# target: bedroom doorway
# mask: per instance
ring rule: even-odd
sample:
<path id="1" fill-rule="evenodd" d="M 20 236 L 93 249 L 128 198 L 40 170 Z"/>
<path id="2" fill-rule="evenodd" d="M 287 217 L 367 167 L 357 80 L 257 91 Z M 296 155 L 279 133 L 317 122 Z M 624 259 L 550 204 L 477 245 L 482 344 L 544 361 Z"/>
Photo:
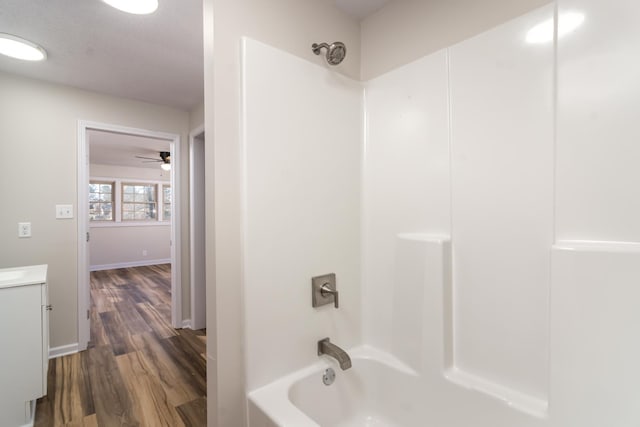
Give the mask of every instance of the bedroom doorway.
<path id="1" fill-rule="evenodd" d="M 179 170 L 180 135 L 108 124 L 80 121 L 78 129 L 78 350 L 86 350 L 90 339 L 90 271 L 163 264 L 170 263 L 171 291 L 171 327 L 182 328 L 182 288 L 180 278 L 180 213 L 178 208 L 180 199 L 178 178 Z M 95 254 L 91 253 L 92 239 L 99 236 L 109 236 L 101 247 L 94 247 Z"/>

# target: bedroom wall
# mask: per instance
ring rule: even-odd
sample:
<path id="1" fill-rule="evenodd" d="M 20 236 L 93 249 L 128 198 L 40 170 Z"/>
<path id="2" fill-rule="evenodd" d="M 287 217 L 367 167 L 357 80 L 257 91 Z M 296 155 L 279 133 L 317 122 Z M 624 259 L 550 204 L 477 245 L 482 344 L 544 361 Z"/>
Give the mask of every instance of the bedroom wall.
<path id="1" fill-rule="evenodd" d="M 90 267 L 92 271 L 108 269 L 169 263 L 171 259 L 171 226 L 170 222 L 151 221 L 147 223 L 108 222 L 90 222 L 91 238 L 89 245 L 90 249 Z M 139 168 L 108 165 L 90 164 L 90 178 L 100 180 L 105 178 L 109 180 L 118 179 L 127 182 L 139 180 L 170 183 L 170 173 L 157 168 Z"/>

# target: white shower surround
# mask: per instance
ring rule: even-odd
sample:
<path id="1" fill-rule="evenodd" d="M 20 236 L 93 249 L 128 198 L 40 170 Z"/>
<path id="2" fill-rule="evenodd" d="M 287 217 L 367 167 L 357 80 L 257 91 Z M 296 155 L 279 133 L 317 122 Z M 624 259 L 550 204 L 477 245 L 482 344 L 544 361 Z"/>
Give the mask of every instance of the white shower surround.
<path id="1" fill-rule="evenodd" d="M 640 6 L 617 1 L 604 7 L 595 0 L 561 0 L 558 12 L 579 10 L 587 15 L 585 26 L 558 43 L 555 59 L 553 45 L 537 46 L 520 43 L 531 26 L 553 16 L 553 4 L 365 83 L 365 136 L 362 148 L 362 285 L 342 284 L 350 303 L 339 310 L 291 309 L 277 302 L 277 329 L 272 331 L 274 312 L 250 302 L 266 298 L 257 276 L 245 281 L 250 426 L 428 425 L 514 427 L 539 426 L 570 427 L 635 426 L 640 420 L 640 391 L 640 346 L 633 339 L 640 317 L 634 302 L 640 298 L 640 251 L 636 204 L 624 188 L 640 180 L 640 172 L 633 166 L 640 130 L 632 116 L 640 109 L 640 82 L 625 77 L 640 71 L 640 64 L 620 51 L 610 54 L 607 43 L 631 50 L 640 46 L 640 32 L 627 17 L 640 15 Z M 310 83 L 319 95 L 337 89 L 327 70 L 248 39 L 245 44 L 244 103 L 263 102 L 264 109 L 253 113 L 266 123 L 278 117 L 256 88 L 274 86 L 259 75 L 270 67 L 278 71 L 276 80 L 290 82 L 291 93 L 304 93 Z M 353 136 L 340 141 L 357 174 L 347 174 L 342 186 L 332 187 L 342 197 L 360 197 L 353 184 L 360 185 L 359 137 L 353 135 L 353 124 L 339 118 L 327 97 L 318 105 L 307 91 L 308 102 L 290 104 L 292 115 L 320 118 L 329 111 L 336 137 Z M 334 362 L 315 356 L 315 342 L 326 335 L 353 354 L 353 369 L 339 374 L 332 388 L 321 385 L 321 371 Z M 306 279 L 320 272 L 301 267 L 296 282 L 280 283 L 276 289 L 296 306 L 309 303 Z M 309 263 L 305 249 L 278 260 L 279 243 L 272 239 L 260 262 L 276 270 Z M 272 153 L 278 165 L 309 161 L 308 156 L 296 157 L 295 123 L 284 131 L 291 145 Z M 353 226 L 353 204 L 349 204 L 347 219 L 336 218 L 320 226 L 331 235 L 324 249 L 345 239 L 350 249 L 356 234 L 333 233 L 326 225 Z M 270 226 L 249 210 L 256 222 L 246 230 L 246 242 L 257 244 Z M 278 132 L 244 139 L 246 150 L 278 136 Z M 313 402 L 345 416 L 342 420 L 319 414 L 309 404 Z M 294 203 L 308 203 L 303 184 Z M 361 293 L 362 323 L 353 318 L 359 311 L 357 296 Z M 261 197 L 268 199 L 272 190 L 261 185 Z M 248 261 L 244 272 L 255 273 L 254 264 Z M 371 382 L 387 390 L 361 388 Z M 376 400 L 380 391 L 394 398 Z M 313 183 L 322 189 L 321 174 Z M 245 133 L 254 123 L 244 120 Z M 342 149 L 329 143 L 334 155 Z M 615 77 L 622 75 L 625 92 Z M 286 239 L 295 239 L 298 227 Z"/>
<path id="2" fill-rule="evenodd" d="M 244 290 L 247 372 L 248 389 L 252 389 L 263 385 L 278 377 L 310 363 L 318 340 L 329 336 L 339 345 L 350 347 L 361 343 L 360 244 L 361 116 L 362 106 L 361 87 L 357 82 L 255 41 L 245 39 L 243 69 L 243 106 L 244 250 Z M 329 305 L 314 310 L 311 306 L 311 277 L 336 273 L 341 307 L 338 311 Z"/>

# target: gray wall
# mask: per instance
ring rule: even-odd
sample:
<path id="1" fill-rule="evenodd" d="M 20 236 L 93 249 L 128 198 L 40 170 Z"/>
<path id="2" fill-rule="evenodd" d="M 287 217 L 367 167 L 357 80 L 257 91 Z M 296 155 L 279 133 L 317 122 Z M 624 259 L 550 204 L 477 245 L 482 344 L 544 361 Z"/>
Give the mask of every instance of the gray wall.
<path id="1" fill-rule="evenodd" d="M 0 267 L 5 267 L 46 263 L 49 267 L 49 283 L 50 301 L 54 308 L 50 319 L 51 347 L 77 344 L 77 218 L 69 220 L 55 220 L 55 204 L 73 204 L 77 213 L 77 128 L 79 119 L 120 125 L 178 134 L 187 142 L 189 113 L 175 109 L 113 97 L 0 73 L 0 143 L 2 148 L 0 190 L 3 208 L 0 213 Z M 17 239 L 17 222 L 31 222 L 33 237 L 26 239 Z M 183 215 L 182 233 L 183 245 L 188 245 L 188 215 Z M 183 285 L 188 287 L 188 256 L 183 256 Z M 189 180 L 183 179 L 181 188 L 186 195 Z M 188 157 L 185 149 L 182 158 L 185 162 Z M 182 170 L 187 177 L 187 167 Z"/>

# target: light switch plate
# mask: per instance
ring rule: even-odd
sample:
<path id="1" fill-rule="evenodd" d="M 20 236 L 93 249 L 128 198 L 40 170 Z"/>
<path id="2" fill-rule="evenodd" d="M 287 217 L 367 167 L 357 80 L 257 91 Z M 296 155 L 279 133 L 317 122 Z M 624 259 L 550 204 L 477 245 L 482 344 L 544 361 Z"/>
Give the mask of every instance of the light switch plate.
<path id="1" fill-rule="evenodd" d="M 56 219 L 69 219 L 73 218 L 73 205 L 56 205 Z"/>
<path id="2" fill-rule="evenodd" d="M 21 223 L 18 223 L 18 237 L 21 238 L 26 238 L 31 237 L 31 223 L 29 222 L 25 222 Z"/>

